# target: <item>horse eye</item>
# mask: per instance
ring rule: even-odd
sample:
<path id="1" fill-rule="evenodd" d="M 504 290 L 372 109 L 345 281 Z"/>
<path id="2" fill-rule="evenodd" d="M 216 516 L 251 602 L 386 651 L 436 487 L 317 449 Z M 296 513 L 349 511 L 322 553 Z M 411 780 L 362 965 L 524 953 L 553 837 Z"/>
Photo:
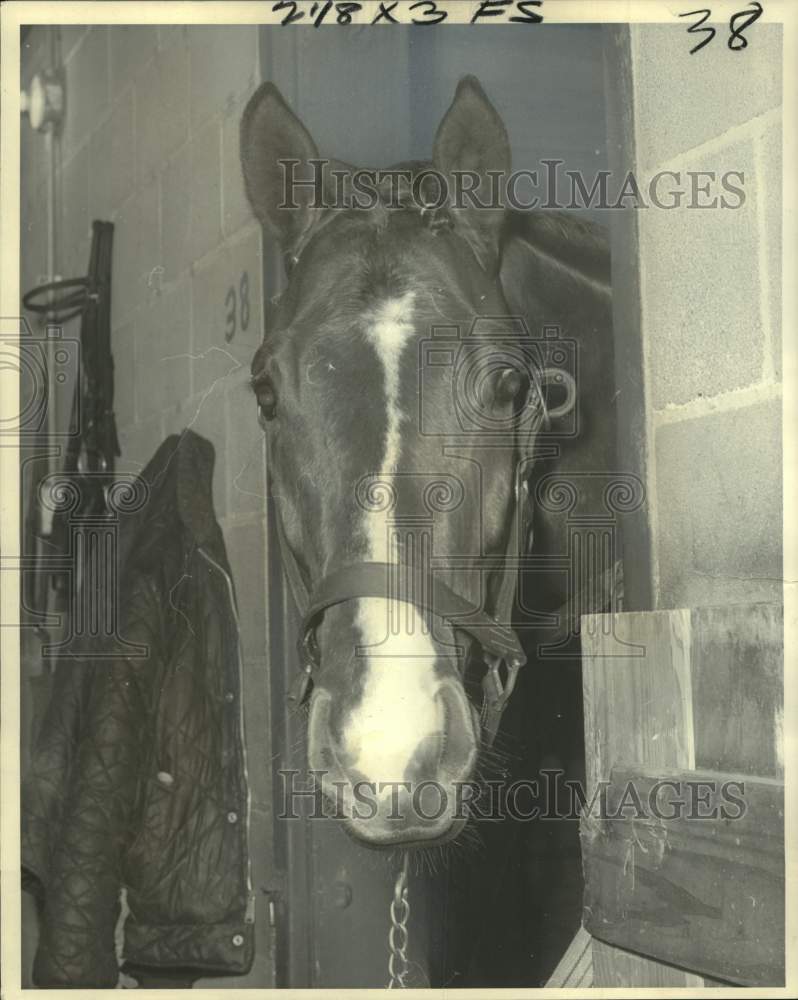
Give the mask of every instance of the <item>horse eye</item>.
<path id="1" fill-rule="evenodd" d="M 276 393 L 272 384 L 267 380 L 261 380 L 255 387 L 256 397 L 258 406 L 259 420 L 262 423 L 270 421 L 274 418 L 276 414 L 277 400 Z"/>
<path id="2" fill-rule="evenodd" d="M 285 275 L 290 278 L 291 274 L 295 267 L 298 261 L 298 257 L 288 251 L 283 254 L 283 260 Z"/>
<path id="3" fill-rule="evenodd" d="M 506 368 L 500 374 L 497 389 L 497 396 L 500 401 L 509 402 L 516 398 L 523 389 L 525 396 L 529 388 L 529 379 L 527 374 L 515 368 Z"/>

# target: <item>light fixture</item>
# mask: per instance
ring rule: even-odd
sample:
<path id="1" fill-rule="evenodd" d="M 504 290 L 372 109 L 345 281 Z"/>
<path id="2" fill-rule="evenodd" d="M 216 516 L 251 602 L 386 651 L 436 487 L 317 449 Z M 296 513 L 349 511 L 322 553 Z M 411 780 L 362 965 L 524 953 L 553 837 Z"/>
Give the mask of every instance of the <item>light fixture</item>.
<path id="1" fill-rule="evenodd" d="M 33 77 L 28 91 L 22 91 L 20 97 L 20 105 L 21 113 L 27 113 L 32 127 L 38 131 L 43 131 L 50 122 L 56 127 L 63 117 L 64 105 L 64 88 L 58 73 L 38 73 Z"/>

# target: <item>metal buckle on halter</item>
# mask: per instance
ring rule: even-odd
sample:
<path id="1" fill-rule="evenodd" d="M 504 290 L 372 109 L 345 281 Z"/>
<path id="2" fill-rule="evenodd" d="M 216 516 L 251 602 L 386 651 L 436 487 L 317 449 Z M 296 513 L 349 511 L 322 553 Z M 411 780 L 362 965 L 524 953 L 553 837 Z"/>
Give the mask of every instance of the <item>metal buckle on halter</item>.
<path id="1" fill-rule="evenodd" d="M 522 660 L 505 658 L 485 653 L 487 669 L 482 681 L 483 695 L 482 723 L 489 743 L 494 739 L 503 713 L 515 687 L 519 670 L 523 664 Z M 506 680 L 502 680 L 500 667 L 504 664 L 506 671 Z"/>
<path id="2" fill-rule="evenodd" d="M 293 709 L 299 708 L 306 698 L 312 679 L 313 670 L 318 664 L 317 650 L 315 648 L 315 634 L 313 629 L 308 629 L 300 638 L 298 644 L 298 650 L 300 665 L 288 689 L 287 700 Z"/>
<path id="3" fill-rule="evenodd" d="M 287 700 L 292 708 L 298 708 L 304 701 L 308 691 L 312 678 L 312 664 L 306 661 L 296 673 L 294 678 L 289 687 L 287 695 Z"/>

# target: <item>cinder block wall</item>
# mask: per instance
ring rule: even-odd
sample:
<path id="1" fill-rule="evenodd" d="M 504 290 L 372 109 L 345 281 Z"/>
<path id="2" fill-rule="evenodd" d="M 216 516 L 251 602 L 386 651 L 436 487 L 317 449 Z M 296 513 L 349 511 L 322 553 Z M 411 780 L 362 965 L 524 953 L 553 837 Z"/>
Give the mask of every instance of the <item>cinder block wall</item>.
<path id="1" fill-rule="evenodd" d="M 782 600 L 781 351 L 781 26 L 759 24 L 747 29 L 748 49 L 730 52 L 721 23 L 716 38 L 693 56 L 687 54 L 694 41 L 681 27 L 640 25 L 631 28 L 636 174 L 645 190 L 651 176 L 661 170 L 681 171 L 683 184 L 689 184 L 686 171 L 745 171 L 745 202 L 740 209 L 701 208 L 647 209 L 638 212 L 643 340 L 649 447 L 649 497 L 652 525 L 656 606 L 666 607 Z"/>
<path id="2" fill-rule="evenodd" d="M 260 78 L 256 27 L 61 27 L 56 38 L 66 75 L 67 114 L 61 135 L 57 176 L 57 269 L 64 278 L 86 274 L 93 218 L 115 222 L 112 304 L 112 336 L 116 373 L 116 412 L 122 450 L 119 471 L 139 472 L 165 436 L 190 426 L 215 445 L 214 504 L 223 529 L 237 589 L 245 658 L 246 714 L 252 806 L 253 887 L 257 895 L 258 949 L 252 975 L 229 981 L 229 986 L 273 986 L 266 894 L 271 872 L 271 805 L 266 634 L 264 507 L 265 481 L 263 438 L 247 383 L 249 361 L 262 335 L 261 236 L 244 198 L 238 161 L 238 125 L 243 105 Z M 46 278 L 48 160 L 44 138 L 22 121 L 22 291 Z M 51 28 L 35 27 L 22 46 L 22 84 L 26 88 L 34 72 L 50 65 Z M 78 336 L 78 322 L 70 322 L 63 336 Z M 66 419 L 72 392 L 61 399 Z M 207 980 L 204 985 L 224 985 L 227 981 Z"/>

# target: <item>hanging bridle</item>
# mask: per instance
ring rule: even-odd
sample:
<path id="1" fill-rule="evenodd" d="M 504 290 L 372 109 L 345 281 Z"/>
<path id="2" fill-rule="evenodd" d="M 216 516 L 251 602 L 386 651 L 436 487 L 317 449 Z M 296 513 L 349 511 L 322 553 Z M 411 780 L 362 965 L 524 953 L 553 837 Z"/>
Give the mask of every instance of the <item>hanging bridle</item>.
<path id="1" fill-rule="evenodd" d="M 531 500 L 527 484 L 534 460 L 534 442 L 540 427 L 555 416 L 564 416 L 574 406 L 575 390 L 572 377 L 560 369 L 545 368 L 534 380 L 530 390 L 536 393 L 535 410 L 522 447 L 518 448 L 514 486 L 514 505 L 506 550 L 502 557 L 491 556 L 478 560 L 477 568 L 499 569 L 504 572 L 491 615 L 454 591 L 432 572 L 420 570 L 402 563 L 358 562 L 336 568 L 309 590 L 287 540 L 279 514 L 274 517 L 283 564 L 293 596 L 302 616 L 298 638 L 299 668 L 288 694 L 288 701 L 297 708 L 305 700 L 314 674 L 321 668 L 315 637 L 316 624 L 328 608 L 352 599 L 377 598 L 406 601 L 441 618 L 453 629 L 465 632 L 481 647 L 487 669 L 482 681 L 483 699 L 481 714 L 484 744 L 490 746 L 494 741 L 502 715 L 513 692 L 519 671 L 527 660 L 515 630 L 510 625 L 516 587 L 516 574 L 513 569 L 526 550 L 532 522 Z M 554 411 L 546 409 L 542 388 L 550 376 L 567 388 L 566 401 Z"/>

